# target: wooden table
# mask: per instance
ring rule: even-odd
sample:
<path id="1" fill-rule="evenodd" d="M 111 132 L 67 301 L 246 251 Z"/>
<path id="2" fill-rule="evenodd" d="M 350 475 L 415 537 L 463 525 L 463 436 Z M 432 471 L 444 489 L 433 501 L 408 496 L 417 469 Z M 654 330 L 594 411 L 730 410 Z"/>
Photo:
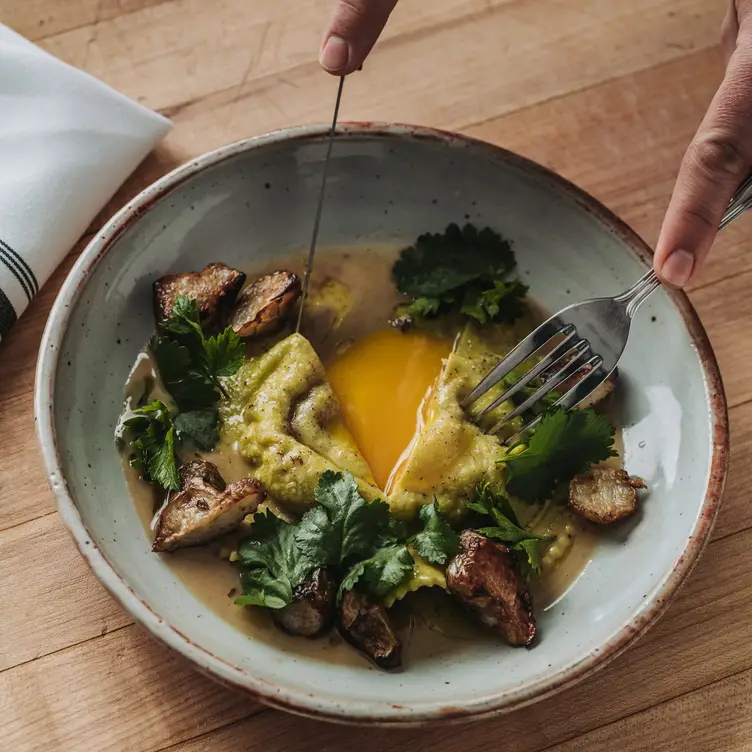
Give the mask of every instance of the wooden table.
<path id="1" fill-rule="evenodd" d="M 32 417 L 33 372 L 41 332 L 55 294 L 78 252 L 106 217 L 155 178 L 194 155 L 242 137 L 293 124 L 324 121 L 329 117 L 336 84 L 315 63 L 319 37 L 334 0 L 0 0 L 0 19 L 53 53 L 175 120 L 176 130 L 123 187 L 0 347 L 0 748 L 11 750 L 354 750 L 372 752 L 402 748 L 447 752 L 458 749 L 549 750 L 752 750 L 752 553 L 752 510 L 744 484 L 752 472 L 752 383 L 745 365 L 752 365 L 752 256 L 745 253 L 752 238 L 752 221 L 742 221 L 722 234 L 708 267 L 690 292 L 718 354 L 728 390 L 733 438 L 732 473 L 712 541 L 694 574 L 661 623 L 614 664 L 564 694 L 498 720 L 466 727 L 413 731 L 353 731 L 287 716 L 254 704 L 202 677 L 146 635 L 102 589 L 81 560 L 57 516 L 38 457 Z M 713 0 L 402 0 L 375 55 L 345 94 L 343 119 L 402 120 L 458 130 L 511 148 L 553 168 L 600 198 L 654 243 L 680 158 L 723 72 L 717 34 L 725 3 Z"/>

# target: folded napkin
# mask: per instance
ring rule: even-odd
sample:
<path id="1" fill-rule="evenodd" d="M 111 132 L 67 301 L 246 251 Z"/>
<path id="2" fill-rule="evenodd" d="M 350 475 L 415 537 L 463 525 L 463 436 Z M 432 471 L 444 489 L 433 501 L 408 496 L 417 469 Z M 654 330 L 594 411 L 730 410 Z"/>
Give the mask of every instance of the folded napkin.
<path id="1" fill-rule="evenodd" d="M 132 101 L 92 77 L 60 61 L 0 24 L 0 340 L 113 194 L 146 155 L 172 128 L 170 121 Z"/>

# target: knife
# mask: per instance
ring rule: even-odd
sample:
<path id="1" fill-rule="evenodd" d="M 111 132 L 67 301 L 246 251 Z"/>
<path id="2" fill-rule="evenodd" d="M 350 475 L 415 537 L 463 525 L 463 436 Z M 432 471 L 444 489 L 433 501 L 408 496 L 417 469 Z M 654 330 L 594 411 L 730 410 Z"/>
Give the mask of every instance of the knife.
<path id="1" fill-rule="evenodd" d="M 300 331 L 304 308 L 307 298 L 310 279 L 322 215 L 332 147 L 335 134 L 345 77 L 340 76 L 332 123 L 328 138 L 327 147 L 318 202 L 310 246 L 307 259 L 301 299 L 296 328 L 296 334 Z"/>

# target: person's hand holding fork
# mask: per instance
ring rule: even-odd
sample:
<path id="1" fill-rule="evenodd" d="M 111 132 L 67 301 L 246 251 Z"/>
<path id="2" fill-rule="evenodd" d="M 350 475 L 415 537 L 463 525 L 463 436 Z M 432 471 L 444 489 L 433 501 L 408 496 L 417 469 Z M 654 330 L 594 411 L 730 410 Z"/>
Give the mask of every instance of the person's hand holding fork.
<path id="1" fill-rule="evenodd" d="M 722 29 L 722 41 L 727 64 L 725 76 L 693 140 L 685 153 L 656 247 L 654 266 L 662 281 L 676 287 L 683 287 L 699 272 L 713 244 L 721 218 L 734 191 L 752 168 L 752 0 L 731 0 Z M 346 75 L 358 69 L 379 37 L 398 0 L 339 0 L 322 42 L 320 62 L 327 71 L 335 75 Z"/>

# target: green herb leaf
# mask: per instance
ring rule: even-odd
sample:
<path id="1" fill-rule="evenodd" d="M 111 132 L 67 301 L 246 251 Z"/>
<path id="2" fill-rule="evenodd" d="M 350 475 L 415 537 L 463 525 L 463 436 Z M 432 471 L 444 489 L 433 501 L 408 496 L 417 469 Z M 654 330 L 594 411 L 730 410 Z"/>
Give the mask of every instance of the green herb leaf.
<path id="1" fill-rule="evenodd" d="M 197 300 L 183 296 L 177 296 L 170 318 L 161 326 L 165 334 L 152 340 L 151 346 L 163 383 L 181 410 L 188 411 L 208 407 L 227 395 L 219 379 L 234 375 L 243 363 L 244 346 L 240 337 L 229 327 L 215 337 L 205 339 L 201 326 Z"/>
<path id="2" fill-rule="evenodd" d="M 197 300 L 187 296 L 177 295 L 169 318 L 162 325 L 163 330 L 170 334 L 181 336 L 186 335 L 195 336 L 202 340 L 203 334 L 200 321 L 200 314 Z"/>
<path id="3" fill-rule="evenodd" d="M 502 281 L 501 277 L 508 274 L 517 265 L 509 243 L 489 228 L 479 231 L 470 223 L 461 229 L 454 223 L 441 234 L 428 234 L 420 236 L 414 245 L 402 251 L 393 268 L 393 277 L 399 291 L 414 298 L 405 311 L 411 317 L 432 318 L 453 309 L 477 320 L 482 324 L 492 321 L 511 323 L 525 312 L 524 299 L 528 288 L 518 280 Z"/>
<path id="4" fill-rule="evenodd" d="M 515 265 L 514 255 L 508 242 L 490 228 L 479 231 L 473 225 L 467 224 L 461 229 L 457 224 L 450 224 L 443 234 L 421 234 L 414 245 L 402 251 L 393 268 L 393 277 L 399 291 L 414 298 L 438 298 L 474 280 L 485 278 L 495 279 L 511 271 Z"/>
<path id="5" fill-rule="evenodd" d="M 541 572 L 541 561 L 543 554 L 543 548 L 552 541 L 556 537 L 539 538 L 528 538 L 517 543 L 512 548 L 522 555 L 523 561 L 527 561 L 527 566 L 538 576 Z"/>
<path id="6" fill-rule="evenodd" d="M 367 557 L 371 555 L 377 543 L 389 529 L 389 506 L 383 501 L 368 502 L 360 496 L 356 483 L 350 474 L 327 471 L 321 476 L 315 492 L 317 505 L 303 516 L 296 534 L 296 539 L 303 552 L 312 559 L 324 562 L 328 565 L 343 565 L 360 557 Z"/>
<path id="7" fill-rule="evenodd" d="M 426 318 L 435 318 L 440 312 L 445 303 L 453 303 L 453 296 L 448 298 L 439 298 L 419 297 L 414 299 L 408 306 L 405 312 L 408 316 Z"/>
<path id="8" fill-rule="evenodd" d="M 338 594 L 338 602 L 344 592 L 353 588 L 358 584 L 360 589 L 368 593 L 376 600 L 380 600 L 401 583 L 412 570 L 414 564 L 414 560 L 405 544 L 394 543 L 378 549 L 371 557 L 356 564 L 348 571 L 341 584 Z"/>
<path id="9" fill-rule="evenodd" d="M 304 581 L 317 565 L 306 557 L 297 544 L 295 537 L 296 526 L 287 523 L 270 513 L 258 513 L 253 517 L 252 536 L 239 544 L 237 553 L 242 567 L 241 582 L 243 595 L 234 601 L 238 605 L 251 605 L 277 609 L 282 608 L 293 601 L 294 589 Z"/>
<path id="10" fill-rule="evenodd" d="M 219 414 L 216 408 L 204 408 L 204 409 L 182 412 L 175 418 L 174 423 L 178 440 L 182 443 L 192 444 L 197 450 L 211 452 L 219 441 Z"/>
<path id="11" fill-rule="evenodd" d="M 423 523 L 424 527 L 422 531 L 416 534 L 410 539 L 410 543 L 418 555 L 430 563 L 438 565 L 443 565 L 460 550 L 460 537 L 439 515 L 438 503 L 435 499 L 432 504 L 422 506 L 419 513 L 420 519 Z"/>
<path id="12" fill-rule="evenodd" d="M 494 492 L 488 483 L 478 485 L 474 498 L 466 502 L 466 506 L 474 511 L 492 518 L 496 525 L 478 528 L 477 533 L 509 545 L 514 550 L 520 553 L 524 564 L 539 575 L 540 569 L 541 549 L 551 541 L 551 537 L 539 536 L 523 528 L 509 500 L 502 494 Z"/>
<path id="13" fill-rule="evenodd" d="M 146 480 L 158 484 L 168 490 L 178 490 L 180 486 L 174 447 L 174 438 L 175 430 L 170 412 L 166 405 L 160 401 L 156 401 L 133 411 L 134 415 L 124 422 L 130 446 L 136 451 L 136 458 L 131 464 L 142 472 Z"/>
<path id="14" fill-rule="evenodd" d="M 492 321 L 506 323 L 512 323 L 525 313 L 526 305 L 524 301 L 529 288 L 519 280 L 501 281 L 492 281 L 490 288 L 480 285 L 470 287 L 465 291 L 460 312 L 475 319 L 482 325 Z"/>
<path id="15" fill-rule="evenodd" d="M 616 455 L 613 447 L 615 430 L 608 420 L 589 409 L 567 412 L 555 407 L 544 416 L 524 449 L 518 453 L 507 454 L 501 460 L 509 469 L 508 489 L 511 494 L 526 501 L 537 501 L 549 497 L 560 483 L 568 482 L 574 476 L 585 471 L 592 465 Z"/>
<path id="16" fill-rule="evenodd" d="M 219 396 L 212 382 L 206 375 L 195 369 L 192 355 L 187 347 L 166 337 L 152 338 L 150 345 L 163 385 L 180 409 L 185 411 L 203 408 L 216 402 Z"/>
<path id="17" fill-rule="evenodd" d="M 245 347 L 241 337 L 229 326 L 216 336 L 204 341 L 206 363 L 208 372 L 214 378 L 233 376 L 239 369 L 243 362 Z"/>

